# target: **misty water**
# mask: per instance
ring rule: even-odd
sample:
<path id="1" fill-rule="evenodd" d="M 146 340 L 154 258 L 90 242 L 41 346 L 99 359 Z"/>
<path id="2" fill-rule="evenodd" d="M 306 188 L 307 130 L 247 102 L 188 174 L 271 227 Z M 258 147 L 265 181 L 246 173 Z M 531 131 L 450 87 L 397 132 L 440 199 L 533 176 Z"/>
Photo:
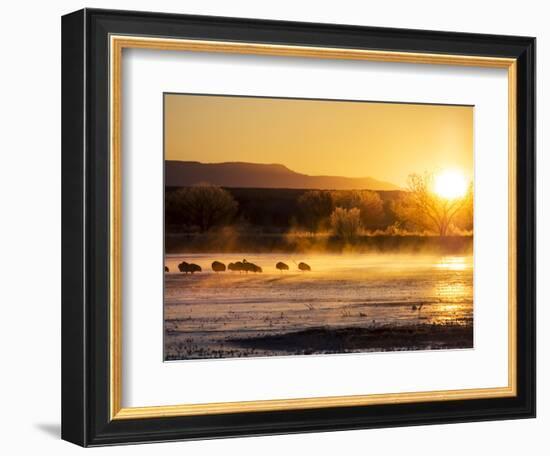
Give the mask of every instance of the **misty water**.
<path id="1" fill-rule="evenodd" d="M 355 327 L 368 328 L 409 325 L 438 324 L 473 325 L 473 264 L 471 255 L 439 256 L 428 255 L 346 254 L 308 254 L 304 255 L 236 253 L 232 254 L 209 254 L 167 255 L 165 263 L 171 271 L 165 274 L 165 355 L 170 359 L 239 356 L 259 356 L 279 353 L 240 349 L 232 340 L 242 338 L 284 333 L 318 327 L 341 328 Z M 211 262 L 217 260 L 226 264 L 244 259 L 261 266 L 263 273 L 212 272 Z M 202 266 L 202 272 L 191 275 L 179 273 L 177 266 L 182 260 Z M 288 271 L 280 272 L 274 266 L 280 260 L 290 266 Z M 311 272 L 301 272 L 296 265 L 303 261 L 311 266 Z"/>

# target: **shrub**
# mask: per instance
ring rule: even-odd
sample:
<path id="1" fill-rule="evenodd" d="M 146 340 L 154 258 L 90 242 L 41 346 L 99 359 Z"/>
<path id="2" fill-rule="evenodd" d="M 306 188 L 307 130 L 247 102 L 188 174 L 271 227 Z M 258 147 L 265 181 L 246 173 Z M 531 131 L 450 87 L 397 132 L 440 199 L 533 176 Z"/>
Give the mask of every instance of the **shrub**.
<path id="1" fill-rule="evenodd" d="M 384 216 L 384 207 L 383 202 L 380 196 L 377 192 L 368 190 L 347 190 L 345 191 L 334 191 L 332 194 L 335 206 L 347 209 L 356 208 L 360 210 L 361 222 L 364 228 L 374 228 L 379 227 Z"/>
<path id="2" fill-rule="evenodd" d="M 332 213 L 330 217 L 330 222 L 333 233 L 338 237 L 346 241 L 350 241 L 356 238 L 362 226 L 361 219 L 361 214 L 360 210 L 356 208 L 346 209 L 338 206 Z"/>

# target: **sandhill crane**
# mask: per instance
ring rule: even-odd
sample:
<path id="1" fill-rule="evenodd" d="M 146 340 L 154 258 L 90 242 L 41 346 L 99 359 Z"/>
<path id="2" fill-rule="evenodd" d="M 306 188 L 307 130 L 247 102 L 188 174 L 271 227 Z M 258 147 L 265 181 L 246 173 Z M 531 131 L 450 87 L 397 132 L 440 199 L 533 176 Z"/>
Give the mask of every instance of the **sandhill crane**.
<path id="1" fill-rule="evenodd" d="M 202 268 L 198 265 L 193 263 L 188 263 L 184 261 L 182 263 L 178 264 L 178 268 L 180 272 L 187 274 L 188 273 L 194 274 L 196 272 L 201 272 Z"/>
<path id="2" fill-rule="evenodd" d="M 307 264 L 303 262 L 300 262 L 298 265 L 298 267 L 302 272 L 311 271 L 311 267 Z"/>
<path id="3" fill-rule="evenodd" d="M 234 263 L 228 263 L 228 270 L 232 271 L 261 273 L 263 271 L 261 267 L 253 263 L 249 262 L 245 259 L 242 261 L 238 261 Z"/>
<path id="4" fill-rule="evenodd" d="M 165 273 L 169 272 L 169 268 L 166 266 L 164 266 L 164 271 Z"/>
<path id="5" fill-rule="evenodd" d="M 217 273 L 218 272 L 224 272 L 226 271 L 226 267 L 224 263 L 218 261 L 214 261 L 211 266 L 213 271 Z"/>
<path id="6" fill-rule="evenodd" d="M 189 269 L 192 275 L 193 274 L 196 272 L 201 272 L 202 270 L 202 269 L 199 265 L 192 263 L 190 264 L 189 265 Z"/>
<path id="7" fill-rule="evenodd" d="M 250 272 L 259 273 L 263 272 L 262 268 L 253 263 L 249 262 L 245 259 L 243 259 L 242 263 L 244 272 Z"/>
<path id="8" fill-rule="evenodd" d="M 240 272 L 244 271 L 244 266 L 243 262 L 239 261 L 238 261 L 233 264 L 233 270 L 236 271 Z"/>
<path id="9" fill-rule="evenodd" d="M 289 270 L 289 266 L 286 264 L 282 262 L 278 262 L 276 265 L 276 268 L 281 271 L 281 272 L 285 270 Z"/>
<path id="10" fill-rule="evenodd" d="M 248 262 L 244 263 L 245 272 L 250 272 L 259 273 L 263 272 L 262 268 L 255 264 L 253 263 Z"/>
<path id="11" fill-rule="evenodd" d="M 254 266 L 256 266 L 252 263 L 250 263 L 245 259 L 243 259 L 241 265 L 242 263 L 242 270 L 247 273 L 250 272 L 254 272 Z"/>

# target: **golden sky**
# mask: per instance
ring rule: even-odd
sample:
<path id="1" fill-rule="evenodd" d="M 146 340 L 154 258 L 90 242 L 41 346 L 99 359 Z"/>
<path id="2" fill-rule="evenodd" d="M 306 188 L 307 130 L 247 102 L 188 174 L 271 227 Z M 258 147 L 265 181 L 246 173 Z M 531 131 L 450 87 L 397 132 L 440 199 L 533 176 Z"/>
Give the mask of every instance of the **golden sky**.
<path id="1" fill-rule="evenodd" d="M 449 168 L 460 170 L 470 179 L 473 174 L 473 107 L 363 102 L 329 101 L 167 94 L 165 98 L 165 159 L 170 160 L 185 160 L 212 163 L 234 161 L 283 164 L 294 171 L 311 175 L 326 175 L 352 177 L 371 177 L 405 187 L 408 174 L 436 171 Z"/>

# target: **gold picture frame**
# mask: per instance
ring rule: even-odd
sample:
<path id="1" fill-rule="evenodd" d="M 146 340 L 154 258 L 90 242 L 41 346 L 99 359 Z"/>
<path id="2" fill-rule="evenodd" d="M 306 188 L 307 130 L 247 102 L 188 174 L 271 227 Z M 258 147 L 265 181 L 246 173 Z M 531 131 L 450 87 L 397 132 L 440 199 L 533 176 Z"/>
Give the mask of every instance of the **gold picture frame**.
<path id="1" fill-rule="evenodd" d="M 127 419 L 201 415 L 258 411 L 296 410 L 324 407 L 423 402 L 427 400 L 436 401 L 512 397 L 516 395 L 516 282 L 516 257 L 515 253 L 516 237 L 516 129 L 516 59 L 489 57 L 362 50 L 214 41 L 122 36 L 112 35 L 110 41 L 111 113 L 111 269 L 111 418 L 115 420 Z M 272 400 L 142 407 L 121 407 L 122 374 L 121 369 L 121 306 L 121 224 L 121 132 L 122 54 L 125 49 L 144 49 L 164 51 L 182 51 L 245 54 L 325 59 L 341 59 L 476 67 L 503 68 L 508 72 L 508 134 L 509 152 L 508 156 L 509 182 L 508 208 L 509 212 L 508 239 L 510 248 L 508 270 L 509 277 L 508 306 L 508 386 L 503 387 L 366 395 L 340 396 L 313 398 Z"/>
<path id="2" fill-rule="evenodd" d="M 368 27 L 92 9 L 82 9 L 62 17 L 62 439 L 84 446 L 323 431 L 534 417 L 536 401 L 535 233 L 535 75 L 536 41 L 534 37 L 509 36 Z M 270 398 L 262 401 L 193 403 L 128 408 L 123 402 L 123 370 L 122 241 L 124 221 L 122 215 L 122 139 L 123 55 L 135 48 L 165 52 L 196 52 L 207 56 L 221 53 L 310 59 L 386 62 L 398 64 L 438 65 L 447 67 L 496 68 L 507 71 L 508 89 L 508 234 L 508 256 L 507 323 L 507 384 L 500 387 L 285 399 Z"/>

